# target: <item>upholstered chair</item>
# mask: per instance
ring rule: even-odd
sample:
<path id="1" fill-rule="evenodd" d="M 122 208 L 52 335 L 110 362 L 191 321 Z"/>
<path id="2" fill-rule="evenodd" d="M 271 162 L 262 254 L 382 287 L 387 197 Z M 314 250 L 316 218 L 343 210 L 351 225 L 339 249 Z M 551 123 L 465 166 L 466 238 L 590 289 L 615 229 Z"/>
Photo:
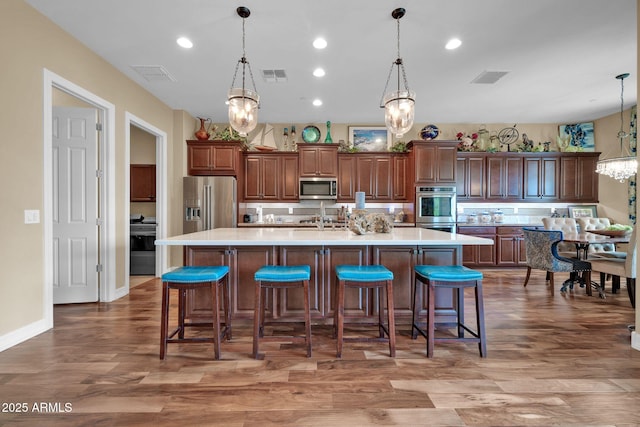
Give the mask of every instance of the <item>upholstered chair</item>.
<path id="1" fill-rule="evenodd" d="M 564 233 L 576 233 L 578 232 L 576 219 L 572 218 L 560 218 L 546 217 L 542 219 L 545 230 L 558 230 Z M 570 258 L 577 256 L 575 244 L 567 242 L 560 242 L 557 246 L 558 253 L 562 256 Z"/>
<path id="2" fill-rule="evenodd" d="M 612 275 L 612 290 L 614 293 L 619 286 L 621 277 L 625 277 L 628 292 L 632 307 L 635 307 L 635 292 L 636 270 L 636 230 L 635 227 L 630 236 L 630 239 L 627 247 L 626 258 L 622 259 L 618 258 L 604 258 L 594 259 L 590 261 L 592 267 L 592 271 L 600 272 L 600 286 L 604 291 L 605 275 L 609 274 Z"/>
<path id="3" fill-rule="evenodd" d="M 616 251 L 616 247 L 615 244 L 607 244 L 593 243 L 589 245 L 588 252 L 588 259 L 601 258 L 625 258 L 627 251 Z M 577 221 L 578 226 L 581 232 L 592 230 L 604 230 L 612 224 L 608 218 L 578 218 Z"/>
<path id="4" fill-rule="evenodd" d="M 569 258 L 563 257 L 558 254 L 557 246 L 562 239 L 562 231 L 558 230 L 541 230 L 529 228 L 523 228 L 526 253 L 527 271 L 524 286 L 526 287 L 529 280 L 532 268 L 547 271 L 547 278 L 552 294 L 554 293 L 554 273 L 561 272 L 571 273 L 571 279 L 563 284 L 561 291 L 565 291 L 568 285 L 573 285 L 572 279 L 575 278 L 582 286 L 586 284 L 590 286 L 591 280 L 591 267 L 589 263 L 575 258 Z"/>

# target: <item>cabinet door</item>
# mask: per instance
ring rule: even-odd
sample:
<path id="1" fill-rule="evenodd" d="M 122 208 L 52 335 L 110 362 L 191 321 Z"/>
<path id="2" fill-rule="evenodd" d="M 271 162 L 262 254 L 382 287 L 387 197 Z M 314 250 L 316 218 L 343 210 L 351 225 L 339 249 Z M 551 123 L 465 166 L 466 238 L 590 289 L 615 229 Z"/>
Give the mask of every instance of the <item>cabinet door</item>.
<path id="1" fill-rule="evenodd" d="M 188 171 L 189 175 L 208 175 L 211 173 L 213 162 L 213 147 L 209 144 L 203 144 L 197 145 L 193 144 L 189 144 L 188 149 Z"/>
<path id="2" fill-rule="evenodd" d="M 244 193 L 243 191 L 244 200 L 261 200 L 261 193 L 262 163 L 261 158 L 253 155 L 247 155 L 244 159 Z"/>
<path id="3" fill-rule="evenodd" d="M 356 155 L 356 191 L 365 192 L 366 199 L 375 199 L 375 159 L 373 155 Z"/>
<path id="4" fill-rule="evenodd" d="M 353 202 L 355 197 L 356 185 L 356 156 L 352 154 L 348 154 L 340 155 L 339 153 L 338 158 L 337 192 L 338 191 L 337 197 L 338 201 L 344 200 L 345 201 Z"/>
<path id="5" fill-rule="evenodd" d="M 416 264 L 431 265 L 460 265 L 462 261 L 462 255 L 460 248 L 450 247 L 418 247 L 418 254 L 416 260 Z M 436 323 L 451 323 L 456 321 L 456 302 L 454 296 L 453 289 L 437 289 L 435 301 L 435 319 Z M 426 317 L 428 311 L 426 297 L 424 291 L 424 286 L 419 286 L 417 290 L 417 296 L 419 312 L 419 316 Z"/>
<path id="6" fill-rule="evenodd" d="M 374 159 L 375 164 L 374 171 L 373 180 L 375 192 L 373 197 L 377 200 L 392 200 L 393 188 L 392 161 L 390 155 L 384 155 L 382 156 L 376 156 Z"/>
<path id="7" fill-rule="evenodd" d="M 244 159 L 244 169 L 245 177 L 243 186 L 244 188 L 244 200 L 278 200 L 279 196 L 279 185 L 281 177 L 280 170 L 280 160 L 277 155 L 269 154 L 247 154 Z"/>
<path id="8" fill-rule="evenodd" d="M 228 247 L 189 247 L 185 249 L 185 265 L 200 266 L 214 266 L 229 265 L 230 261 L 230 252 Z M 212 308 L 212 295 L 210 289 L 199 289 L 187 292 L 186 305 L 186 317 L 192 320 L 210 321 L 213 315 Z M 223 305 L 221 302 L 221 310 L 223 310 Z M 231 287 L 233 290 L 233 285 L 231 282 Z"/>
<path id="9" fill-rule="evenodd" d="M 299 150 L 299 170 L 300 176 L 309 176 L 313 177 L 318 176 L 317 163 L 318 165 L 318 151 L 314 148 L 310 148 L 302 147 L 298 144 Z"/>
<path id="10" fill-rule="evenodd" d="M 408 185 L 413 183 L 413 177 L 409 177 L 410 172 L 411 170 L 409 166 L 409 158 L 405 155 L 392 155 L 393 163 L 392 167 L 393 173 L 393 178 L 392 187 L 393 191 L 392 195 L 392 199 L 396 201 L 403 201 L 408 200 L 409 196 L 412 193 Z"/>
<path id="11" fill-rule="evenodd" d="M 132 164 L 130 167 L 130 202 L 156 202 L 156 165 L 154 164 L 143 165 L 139 164 Z"/>
<path id="12" fill-rule="evenodd" d="M 598 178 L 595 172 L 597 157 L 583 157 L 579 156 L 571 157 L 566 156 L 560 158 L 560 197 L 563 201 L 598 202 Z"/>
<path id="13" fill-rule="evenodd" d="M 212 166 L 215 171 L 220 172 L 225 172 L 235 173 L 237 168 L 238 154 L 238 147 L 232 146 L 216 146 L 215 144 L 212 148 L 213 152 L 213 159 Z"/>
<path id="14" fill-rule="evenodd" d="M 458 200 L 472 200 L 476 199 L 480 200 L 485 198 L 485 155 L 478 155 L 473 157 L 467 156 L 457 158 L 456 180 L 457 192 L 457 196 Z"/>
<path id="15" fill-rule="evenodd" d="M 262 246 L 254 247 L 242 246 L 230 250 L 231 254 L 230 261 L 230 276 L 232 287 L 232 314 L 233 318 L 253 319 L 254 311 L 255 282 L 254 277 L 254 273 L 261 267 L 265 265 L 272 265 L 276 263 L 277 257 L 276 249 L 272 246 Z M 268 292 L 265 318 L 273 318 L 274 314 L 274 297 L 272 292 Z"/>
<path id="16" fill-rule="evenodd" d="M 496 199 L 505 199 L 520 200 L 523 196 L 522 188 L 523 174 L 523 162 L 521 157 L 487 157 L 487 172 L 486 181 L 487 191 L 486 189 L 487 198 Z"/>
<path id="17" fill-rule="evenodd" d="M 436 167 L 437 163 L 436 150 L 436 146 L 414 146 L 415 166 L 415 178 L 416 182 L 436 182 Z"/>
<path id="18" fill-rule="evenodd" d="M 457 148 L 454 146 L 439 146 L 434 143 L 431 145 L 417 145 L 413 147 L 415 158 L 415 176 L 416 182 L 431 183 L 454 183 L 456 180 L 455 172 L 457 155 Z"/>
<path id="19" fill-rule="evenodd" d="M 262 186 L 262 200 L 279 200 L 279 189 L 281 176 L 279 176 L 280 166 L 280 158 L 276 155 L 269 155 L 262 158 L 261 178 Z"/>
<path id="20" fill-rule="evenodd" d="M 281 176 L 282 178 L 281 183 L 280 200 L 299 200 L 298 160 L 298 155 L 283 155 L 281 158 Z"/>
<path id="21" fill-rule="evenodd" d="M 238 175 L 239 158 L 241 151 L 241 142 L 237 141 L 194 141 L 188 140 L 187 163 L 188 175 L 201 175 L 234 176 Z"/>
<path id="22" fill-rule="evenodd" d="M 526 264 L 526 254 L 524 250 L 524 240 L 522 228 L 518 227 L 498 227 L 497 232 L 497 266 L 518 266 Z"/>
<path id="23" fill-rule="evenodd" d="M 318 164 L 317 168 L 319 176 L 330 177 L 336 177 L 337 173 L 337 146 L 335 147 L 322 147 L 318 148 Z"/>
<path id="24" fill-rule="evenodd" d="M 555 200 L 559 198 L 559 187 L 558 183 L 559 173 L 559 161 L 555 158 L 524 158 L 524 182 L 523 195 L 524 199 Z"/>
<path id="25" fill-rule="evenodd" d="M 310 146 L 298 145 L 299 149 L 299 166 L 300 176 L 321 177 L 336 177 L 337 173 L 337 144 L 329 144 L 325 145 L 319 144 L 315 144 Z"/>
<path id="26" fill-rule="evenodd" d="M 393 272 L 394 276 L 394 311 L 397 318 L 410 318 L 412 314 L 412 288 L 413 268 L 417 251 L 415 247 L 400 246 L 396 247 L 392 246 L 373 246 L 372 263 L 383 265 Z M 377 304 L 374 297 L 373 304 Z M 375 313 L 379 312 L 376 309 Z"/>
<path id="27" fill-rule="evenodd" d="M 323 278 L 324 252 L 322 246 L 281 246 L 279 254 L 280 265 L 309 265 L 311 268 L 310 291 L 310 308 L 311 316 L 315 318 L 320 318 L 324 317 L 325 310 L 324 303 L 325 299 L 324 292 L 324 276 Z M 278 318 L 284 318 L 291 317 L 300 320 L 304 315 L 304 293 L 301 288 L 282 289 L 276 297 L 276 311 L 275 313 Z"/>

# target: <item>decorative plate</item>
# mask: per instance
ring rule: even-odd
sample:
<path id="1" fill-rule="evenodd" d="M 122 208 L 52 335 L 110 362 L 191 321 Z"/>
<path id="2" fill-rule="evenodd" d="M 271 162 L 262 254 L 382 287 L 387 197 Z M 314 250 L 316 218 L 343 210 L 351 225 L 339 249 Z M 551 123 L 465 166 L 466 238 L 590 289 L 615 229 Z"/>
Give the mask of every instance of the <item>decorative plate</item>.
<path id="1" fill-rule="evenodd" d="M 431 140 L 436 139 L 439 134 L 439 130 L 437 126 L 431 124 L 422 128 L 420 132 L 420 137 L 424 140 Z"/>
<path id="2" fill-rule="evenodd" d="M 315 126 L 307 126 L 303 129 L 302 134 L 302 140 L 308 143 L 315 143 L 319 141 L 321 136 L 319 128 Z"/>

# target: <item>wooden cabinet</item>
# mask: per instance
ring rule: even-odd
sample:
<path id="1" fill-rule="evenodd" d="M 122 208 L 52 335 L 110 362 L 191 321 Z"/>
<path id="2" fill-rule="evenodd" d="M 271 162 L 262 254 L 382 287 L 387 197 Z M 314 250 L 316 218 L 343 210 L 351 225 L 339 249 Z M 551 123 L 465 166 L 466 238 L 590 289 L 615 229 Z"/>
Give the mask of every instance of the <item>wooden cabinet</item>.
<path id="1" fill-rule="evenodd" d="M 242 142 L 236 141 L 201 141 L 189 140 L 187 143 L 187 165 L 188 175 L 206 175 L 229 176 L 237 176 L 240 161 L 241 147 Z"/>
<path id="2" fill-rule="evenodd" d="M 524 175 L 523 194 L 523 199 L 532 199 L 535 201 L 542 201 L 555 200 L 559 199 L 560 162 L 557 157 L 539 157 L 523 157 L 523 164 Z"/>
<path id="3" fill-rule="evenodd" d="M 521 227 L 515 227 L 501 226 L 497 228 L 496 244 L 497 252 L 497 265 L 506 267 L 511 266 L 519 266 L 526 265 L 526 252 L 523 232 Z"/>
<path id="4" fill-rule="evenodd" d="M 573 202 L 598 202 L 598 177 L 595 172 L 596 166 L 600 153 L 577 153 L 573 156 L 564 156 L 560 158 L 560 199 L 564 201 Z"/>
<path id="5" fill-rule="evenodd" d="M 338 144 L 307 143 L 305 144 L 298 144 L 299 160 L 299 170 L 300 176 L 311 177 L 337 177 L 337 156 Z"/>
<path id="6" fill-rule="evenodd" d="M 523 164 L 522 157 L 518 156 L 506 156 L 499 155 L 487 157 L 486 164 L 486 199 L 522 199 L 523 194 L 522 190 L 523 182 Z"/>
<path id="7" fill-rule="evenodd" d="M 494 246 L 476 245 L 463 246 L 463 265 L 470 267 L 491 267 L 496 265 L 496 227 L 486 226 L 481 227 L 467 226 L 460 226 L 457 233 L 490 239 L 494 241 Z"/>
<path id="8" fill-rule="evenodd" d="M 243 200 L 248 201 L 297 201 L 299 197 L 298 164 L 298 155 L 294 153 L 285 153 L 275 152 L 259 153 L 253 152 L 244 154 L 244 179 L 241 180 Z"/>
<path id="9" fill-rule="evenodd" d="M 338 201 L 354 201 L 356 191 L 364 191 L 368 200 L 380 202 L 385 201 L 404 201 L 408 199 L 409 187 L 413 182 L 413 177 L 409 177 L 411 170 L 407 154 L 401 153 L 351 153 L 338 155 Z"/>
<path id="10" fill-rule="evenodd" d="M 245 201 L 257 200 L 274 201 L 279 200 L 279 195 L 280 177 L 278 172 L 280 171 L 280 157 L 275 153 L 249 153 L 244 156 L 244 188 L 243 197 Z"/>
<path id="11" fill-rule="evenodd" d="M 156 202 L 156 164 L 130 164 L 130 202 Z"/>
<path id="12" fill-rule="evenodd" d="M 453 184 L 456 180 L 457 141 L 441 142 L 410 141 L 408 147 L 412 154 L 414 159 L 415 171 L 415 182 L 420 184 L 425 183 L 442 183 Z"/>
<path id="13" fill-rule="evenodd" d="M 456 177 L 457 197 L 458 201 L 468 201 L 483 200 L 485 197 L 485 157 L 483 154 L 469 153 L 458 153 L 457 158 Z"/>

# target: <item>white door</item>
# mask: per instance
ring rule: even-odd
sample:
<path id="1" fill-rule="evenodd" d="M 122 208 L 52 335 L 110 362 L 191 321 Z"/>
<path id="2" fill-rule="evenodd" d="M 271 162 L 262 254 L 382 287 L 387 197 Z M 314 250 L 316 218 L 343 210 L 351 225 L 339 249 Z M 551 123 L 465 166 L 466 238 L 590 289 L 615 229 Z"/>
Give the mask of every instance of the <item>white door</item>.
<path id="1" fill-rule="evenodd" d="M 53 299 L 54 304 L 88 302 L 98 301 L 98 276 L 97 267 L 99 263 L 98 244 L 98 224 L 97 142 L 98 138 L 97 125 L 97 110 L 89 108 L 53 107 L 53 154 L 52 158 L 53 213 Z"/>

